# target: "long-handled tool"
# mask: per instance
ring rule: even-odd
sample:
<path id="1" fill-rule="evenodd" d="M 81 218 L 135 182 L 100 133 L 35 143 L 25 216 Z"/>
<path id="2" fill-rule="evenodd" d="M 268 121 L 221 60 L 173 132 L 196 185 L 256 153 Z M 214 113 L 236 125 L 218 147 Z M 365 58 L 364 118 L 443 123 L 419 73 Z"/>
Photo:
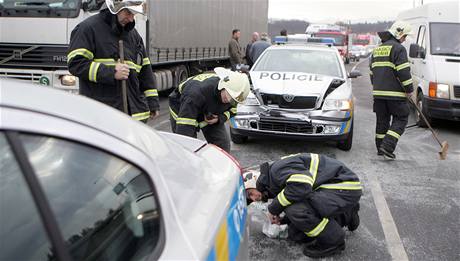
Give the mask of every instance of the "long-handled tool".
<path id="1" fill-rule="evenodd" d="M 438 136 L 426 118 L 422 111 L 413 100 L 409 97 L 408 98 L 409 102 L 415 107 L 418 112 L 420 116 L 426 124 L 432 133 L 433 136 L 436 141 L 437 141 L 441 148 L 442 149 L 438 152 L 441 160 L 445 160 L 447 156 L 447 153 L 449 145 L 448 145 L 447 141 L 445 141 L 441 142 Z"/>
<path id="2" fill-rule="evenodd" d="M 127 89 L 126 80 L 121 80 L 122 95 L 123 105 L 123 109 L 124 113 L 128 114 L 128 108 L 127 93 Z M 119 58 L 121 63 L 124 63 L 124 51 L 123 40 L 119 40 Z"/>

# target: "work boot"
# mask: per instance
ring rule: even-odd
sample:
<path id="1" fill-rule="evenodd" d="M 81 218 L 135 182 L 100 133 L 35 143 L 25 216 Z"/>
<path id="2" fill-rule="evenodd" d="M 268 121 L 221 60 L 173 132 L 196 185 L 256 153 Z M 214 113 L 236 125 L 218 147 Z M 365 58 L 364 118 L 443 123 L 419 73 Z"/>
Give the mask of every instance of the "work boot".
<path id="1" fill-rule="evenodd" d="M 395 154 L 390 152 L 386 149 L 382 147 L 381 146 L 380 150 L 383 154 L 383 155 L 386 160 L 394 160 L 396 159 L 396 155 Z"/>
<path id="2" fill-rule="evenodd" d="M 349 231 L 354 231 L 358 228 L 360 223 L 360 219 L 358 213 L 360 207 L 358 202 L 358 204 L 355 207 L 354 205 L 351 215 L 350 220 L 347 226 Z"/>
<path id="3" fill-rule="evenodd" d="M 314 258 L 321 258 L 331 256 L 337 254 L 341 252 L 345 249 L 345 241 L 341 241 L 339 244 L 331 246 L 322 246 L 318 244 L 318 242 L 315 243 L 309 246 L 306 246 L 303 251 L 303 254 L 309 257 Z"/>
<path id="4" fill-rule="evenodd" d="M 379 156 L 383 156 L 384 155 L 382 151 L 379 149 L 377 151 L 377 155 Z"/>

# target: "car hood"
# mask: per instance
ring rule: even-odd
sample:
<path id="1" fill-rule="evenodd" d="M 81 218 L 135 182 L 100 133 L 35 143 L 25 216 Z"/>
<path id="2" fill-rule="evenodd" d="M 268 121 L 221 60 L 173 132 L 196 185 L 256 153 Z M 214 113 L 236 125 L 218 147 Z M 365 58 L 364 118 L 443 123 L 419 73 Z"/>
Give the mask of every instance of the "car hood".
<path id="1" fill-rule="evenodd" d="M 258 89 L 260 93 L 275 94 L 289 94 L 297 96 L 318 96 L 323 97 L 334 78 L 329 76 L 294 72 L 270 72 L 260 71 L 254 72 L 253 70 L 250 74 L 254 89 Z"/>

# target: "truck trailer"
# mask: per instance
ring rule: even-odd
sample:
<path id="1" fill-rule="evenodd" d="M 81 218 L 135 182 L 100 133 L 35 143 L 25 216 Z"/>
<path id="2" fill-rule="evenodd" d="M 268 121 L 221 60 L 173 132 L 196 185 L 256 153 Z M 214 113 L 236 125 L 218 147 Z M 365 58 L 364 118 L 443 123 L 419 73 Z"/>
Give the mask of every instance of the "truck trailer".
<path id="1" fill-rule="evenodd" d="M 190 76 L 217 66 L 226 66 L 228 62 L 228 44 L 233 28 L 240 28 L 242 35 L 240 43 L 244 49 L 253 31 L 266 32 L 268 25 L 268 0 L 147 0 L 147 16 L 136 16 L 136 28 L 142 36 L 152 64 L 156 86 L 159 91 L 167 90 L 175 87 L 183 80 Z M 24 80 L 78 93 L 78 80 L 67 71 L 67 51 L 71 32 L 77 24 L 92 15 L 97 14 L 104 5 L 104 0 L 0 0 L 0 77 L 14 78 Z"/>

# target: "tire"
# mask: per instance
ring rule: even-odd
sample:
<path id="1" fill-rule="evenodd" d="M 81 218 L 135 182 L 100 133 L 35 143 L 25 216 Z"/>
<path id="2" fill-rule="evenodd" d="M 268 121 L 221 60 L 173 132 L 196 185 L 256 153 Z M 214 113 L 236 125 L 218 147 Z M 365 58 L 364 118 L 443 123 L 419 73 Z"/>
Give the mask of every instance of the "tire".
<path id="1" fill-rule="evenodd" d="M 352 124 L 351 129 L 346 139 L 338 142 L 337 144 L 337 148 L 341 149 L 339 150 L 347 151 L 351 150 L 353 141 L 353 129 L 354 127 L 353 120 L 351 124 Z"/>
<path id="2" fill-rule="evenodd" d="M 417 106 L 420 108 L 426 119 L 430 124 L 432 123 L 432 119 L 431 118 L 428 114 L 427 112 L 427 108 L 425 100 L 422 92 L 419 92 L 417 96 Z M 416 113 L 416 120 L 417 126 L 424 128 L 427 128 L 428 126 L 421 116 L 419 114 L 417 110 Z"/>
<path id="3" fill-rule="evenodd" d="M 230 131 L 230 134 L 232 142 L 236 144 L 243 144 L 247 142 L 248 138 L 248 136 L 245 136 L 233 133 L 234 132 Z"/>

